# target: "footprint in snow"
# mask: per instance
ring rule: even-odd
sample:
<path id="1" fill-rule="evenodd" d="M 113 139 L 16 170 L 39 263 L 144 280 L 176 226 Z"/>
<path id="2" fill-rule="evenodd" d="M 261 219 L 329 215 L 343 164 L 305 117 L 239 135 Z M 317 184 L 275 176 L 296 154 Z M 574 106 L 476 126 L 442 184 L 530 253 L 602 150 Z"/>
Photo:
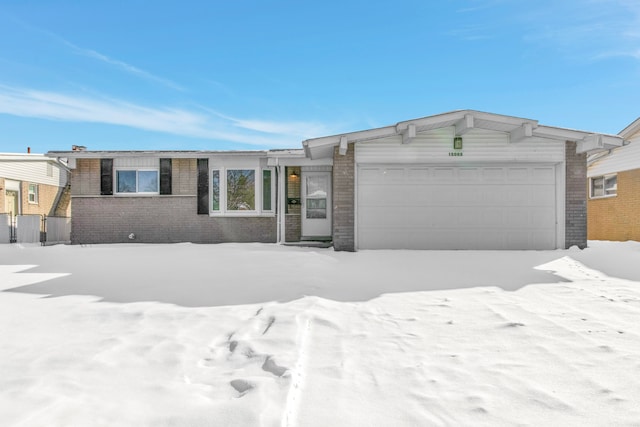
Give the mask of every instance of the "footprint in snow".
<path id="1" fill-rule="evenodd" d="M 267 356 L 264 363 L 263 362 L 262 368 L 264 371 L 269 372 L 278 377 L 282 377 L 288 370 L 288 368 L 277 365 L 271 356 Z"/>
<path id="2" fill-rule="evenodd" d="M 521 327 L 525 326 L 525 324 L 518 322 L 511 322 L 504 325 L 503 326 L 504 328 L 508 328 Z"/>
<path id="3" fill-rule="evenodd" d="M 243 396 L 255 387 L 247 381 L 242 379 L 235 379 L 231 381 L 230 380 L 230 384 L 239 394 L 238 398 Z"/>

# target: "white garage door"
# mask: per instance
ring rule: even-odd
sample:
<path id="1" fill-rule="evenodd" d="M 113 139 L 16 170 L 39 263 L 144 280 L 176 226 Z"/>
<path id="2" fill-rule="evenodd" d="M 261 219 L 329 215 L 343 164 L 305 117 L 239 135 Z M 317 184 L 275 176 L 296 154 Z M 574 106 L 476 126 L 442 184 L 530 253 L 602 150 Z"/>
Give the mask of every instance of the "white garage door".
<path id="1" fill-rule="evenodd" d="M 366 249 L 556 249 L 556 189 L 555 166 L 548 165 L 451 167 L 447 166 L 359 165 L 358 170 L 357 214 L 358 248 Z"/>

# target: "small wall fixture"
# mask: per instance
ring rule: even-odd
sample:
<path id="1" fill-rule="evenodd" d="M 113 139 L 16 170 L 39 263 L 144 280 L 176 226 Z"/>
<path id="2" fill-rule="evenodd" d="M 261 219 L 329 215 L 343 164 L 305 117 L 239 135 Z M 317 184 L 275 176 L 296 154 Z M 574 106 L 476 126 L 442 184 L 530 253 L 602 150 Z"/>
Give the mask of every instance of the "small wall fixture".
<path id="1" fill-rule="evenodd" d="M 453 149 L 454 149 L 458 150 L 463 148 L 463 138 L 461 137 L 454 137 L 453 142 Z"/>
<path id="2" fill-rule="evenodd" d="M 290 175 L 291 178 L 294 179 L 298 178 L 298 175 L 296 171 L 295 170 L 291 172 Z"/>

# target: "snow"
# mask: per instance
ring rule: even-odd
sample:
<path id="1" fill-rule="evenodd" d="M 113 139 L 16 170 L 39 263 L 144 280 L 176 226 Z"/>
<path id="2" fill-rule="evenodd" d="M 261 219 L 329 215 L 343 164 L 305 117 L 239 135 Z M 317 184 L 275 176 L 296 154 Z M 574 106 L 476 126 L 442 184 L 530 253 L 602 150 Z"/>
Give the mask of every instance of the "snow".
<path id="1" fill-rule="evenodd" d="M 640 263 L 640 243 L 591 242 L 587 250 L 545 251 L 366 251 L 352 253 L 264 244 L 37 246 L 0 244 L 0 418 L 5 426 L 261 426 L 640 425 Z"/>

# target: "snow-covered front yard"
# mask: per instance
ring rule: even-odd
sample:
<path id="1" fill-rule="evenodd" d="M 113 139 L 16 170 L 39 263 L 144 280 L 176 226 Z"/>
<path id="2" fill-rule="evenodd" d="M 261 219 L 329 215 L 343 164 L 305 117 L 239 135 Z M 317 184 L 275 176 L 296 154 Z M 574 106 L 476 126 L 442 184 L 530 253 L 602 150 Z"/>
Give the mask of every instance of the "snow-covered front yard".
<path id="1" fill-rule="evenodd" d="M 355 253 L 255 244 L 195 245 L 156 245 L 36 246 L 0 245 L 0 395 L 0 424 L 4 426 L 333 426 L 550 425 L 640 425 L 640 243 L 590 242 L 590 249 L 561 251 L 366 251 Z"/>

